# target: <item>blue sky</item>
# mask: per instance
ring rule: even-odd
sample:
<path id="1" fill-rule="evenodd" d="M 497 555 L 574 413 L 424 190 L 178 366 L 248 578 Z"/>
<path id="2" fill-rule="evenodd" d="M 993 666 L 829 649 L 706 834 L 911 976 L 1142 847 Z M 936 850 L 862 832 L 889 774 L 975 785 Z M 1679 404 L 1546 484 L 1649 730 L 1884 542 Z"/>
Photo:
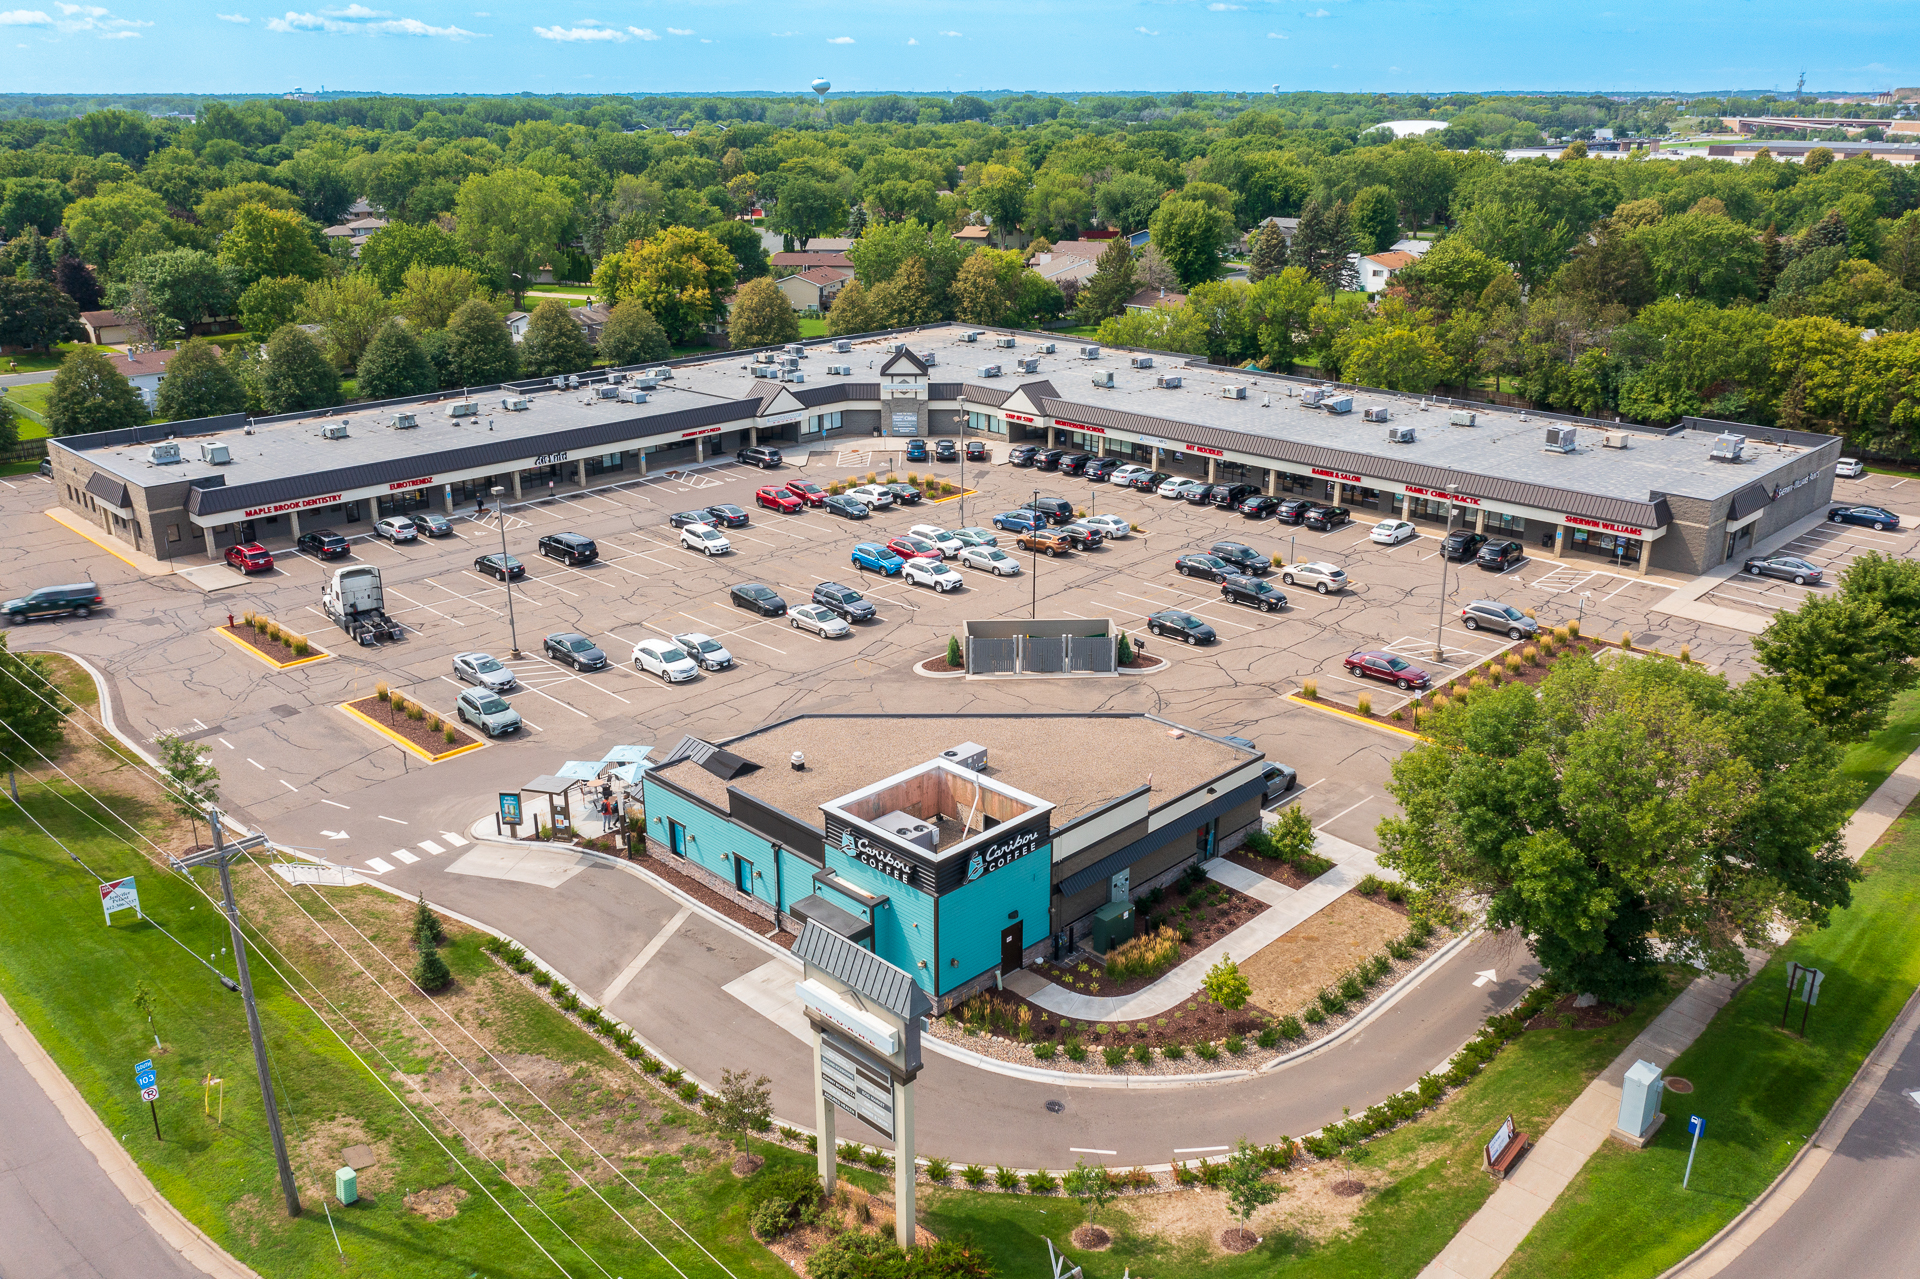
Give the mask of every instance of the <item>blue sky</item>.
<path id="1" fill-rule="evenodd" d="M 773 4 L 728 0 L 664 3 L 606 0 L 391 0 L 268 7 L 243 0 L 112 0 L 106 4 L 0 0 L 0 92 L 259 92 L 318 87 L 401 92 L 598 92 L 794 90 L 823 75 L 839 89 L 923 91 L 994 89 L 1301 89 L 1372 91 L 1790 88 L 1804 67 L 1810 89 L 1877 89 L 1920 83 L 1911 0 L 1855 0 L 1847 5 L 1809 5 L 1803 0 L 1601 0 L 1596 4 L 1398 0 L 1119 0 L 1100 4 L 1036 0 L 799 0 Z"/>

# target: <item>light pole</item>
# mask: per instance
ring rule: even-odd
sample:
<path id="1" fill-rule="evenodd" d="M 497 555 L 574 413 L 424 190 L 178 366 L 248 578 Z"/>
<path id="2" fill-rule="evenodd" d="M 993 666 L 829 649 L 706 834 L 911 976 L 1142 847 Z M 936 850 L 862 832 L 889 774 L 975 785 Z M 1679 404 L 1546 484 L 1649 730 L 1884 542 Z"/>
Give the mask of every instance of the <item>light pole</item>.
<path id="1" fill-rule="evenodd" d="M 517 625 L 515 621 L 511 588 L 512 576 L 507 549 L 503 496 L 505 492 L 504 487 L 496 485 L 491 491 L 496 500 L 496 513 L 499 517 L 500 523 L 502 548 L 501 555 L 501 570 L 506 589 L 510 625 L 511 655 L 517 659 L 522 656 L 517 643 Z"/>
<path id="2" fill-rule="evenodd" d="M 1032 562 L 1030 575 L 1031 589 L 1030 617 L 1037 621 L 1037 575 L 1039 542 L 1037 538 L 1030 543 Z M 1037 505 L 1038 489 L 1033 491 L 1033 500 L 1030 510 L 1031 516 L 1040 522 L 1032 532 L 1038 531 L 1046 526 L 1045 517 L 1041 514 Z"/>
<path id="3" fill-rule="evenodd" d="M 1442 561 L 1442 574 L 1436 624 L 1436 642 L 1433 659 L 1437 663 L 1444 662 L 1443 630 L 1446 610 L 1446 585 L 1447 563 L 1446 543 L 1453 530 L 1453 519 L 1457 509 L 1455 501 L 1459 484 L 1449 484 L 1447 491 L 1448 500 L 1447 529 L 1443 537 L 1440 557 Z"/>
<path id="4" fill-rule="evenodd" d="M 961 421 L 960 493 L 959 502 L 959 527 L 966 527 L 965 516 L 965 504 L 966 494 L 965 467 L 968 438 L 968 416 L 963 414 Z"/>

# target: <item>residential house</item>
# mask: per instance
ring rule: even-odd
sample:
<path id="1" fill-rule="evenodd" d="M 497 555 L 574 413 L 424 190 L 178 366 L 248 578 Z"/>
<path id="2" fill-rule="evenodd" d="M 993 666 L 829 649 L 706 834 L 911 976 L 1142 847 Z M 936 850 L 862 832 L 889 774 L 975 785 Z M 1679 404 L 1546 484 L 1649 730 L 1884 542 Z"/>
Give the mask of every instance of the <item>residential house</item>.
<path id="1" fill-rule="evenodd" d="M 985 225 L 969 224 L 953 234 L 952 238 L 965 244 L 992 246 L 992 229 Z"/>
<path id="2" fill-rule="evenodd" d="M 111 310 L 98 310 L 81 313 L 80 320 L 88 335 L 88 342 L 97 345 L 116 346 L 140 340 L 143 333 L 119 314 Z"/>
<path id="3" fill-rule="evenodd" d="M 596 345 L 600 339 L 601 333 L 611 316 L 611 307 L 603 304 L 589 302 L 587 306 L 569 307 L 569 316 L 579 327 L 589 342 Z"/>
<path id="4" fill-rule="evenodd" d="M 1299 218 L 1267 217 L 1253 229 L 1263 232 L 1270 227 L 1277 228 L 1290 248 L 1299 226 Z M 1251 230 L 1247 237 L 1243 237 L 1242 244 L 1246 245 L 1251 243 Z"/>
<path id="5" fill-rule="evenodd" d="M 825 313 L 830 307 L 834 298 L 854 274 L 849 270 L 835 267 L 815 266 L 776 281 L 777 285 L 788 298 L 795 310 L 811 310 Z"/>
<path id="6" fill-rule="evenodd" d="M 517 343 L 523 340 L 529 322 L 531 318 L 531 313 L 516 310 L 508 313 L 506 321 L 513 341 Z"/>
<path id="7" fill-rule="evenodd" d="M 818 267 L 826 267 L 853 272 L 853 264 L 842 250 L 828 250 L 830 251 L 780 252 L 771 255 L 770 263 L 776 275 L 791 274 Z"/>
<path id="8" fill-rule="evenodd" d="M 1378 294 L 1387 288 L 1394 274 L 1403 267 L 1418 260 L 1414 253 L 1390 250 L 1386 252 L 1360 256 L 1357 263 L 1360 288 L 1370 296 Z"/>
<path id="9" fill-rule="evenodd" d="M 171 349 L 131 353 L 113 358 L 114 366 L 133 386 L 141 396 L 150 411 L 154 408 L 160 383 L 164 380 L 166 368 L 178 351 Z"/>
<path id="10" fill-rule="evenodd" d="M 1186 303 L 1186 294 L 1170 293 L 1163 289 L 1148 288 L 1142 290 L 1126 301 L 1125 308 L 1129 313 L 1144 313 L 1156 307 L 1178 308 Z"/>
<path id="11" fill-rule="evenodd" d="M 1096 273 L 1098 260 L 1111 241 L 1078 240 L 1056 242 L 1048 252 L 1033 255 L 1028 261 L 1028 266 L 1044 278 L 1059 284 L 1069 280 L 1084 282 Z"/>

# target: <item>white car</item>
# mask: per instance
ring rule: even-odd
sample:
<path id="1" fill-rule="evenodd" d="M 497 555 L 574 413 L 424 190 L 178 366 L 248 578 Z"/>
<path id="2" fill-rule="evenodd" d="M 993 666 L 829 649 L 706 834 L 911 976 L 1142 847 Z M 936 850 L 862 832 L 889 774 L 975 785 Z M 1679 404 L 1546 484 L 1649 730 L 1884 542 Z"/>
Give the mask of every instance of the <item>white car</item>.
<path id="1" fill-rule="evenodd" d="M 1844 457 L 1837 460 L 1835 467 L 1835 476 L 1841 478 L 1858 478 L 1864 475 L 1864 464 L 1858 459 Z"/>
<path id="2" fill-rule="evenodd" d="M 948 530 L 929 524 L 921 524 L 910 527 L 909 533 L 930 543 L 941 551 L 943 558 L 951 558 L 966 546 L 966 542 Z"/>
<path id="3" fill-rule="evenodd" d="M 453 659 L 453 668 L 457 677 L 463 681 L 479 685 L 496 692 L 506 691 L 514 686 L 516 678 L 513 672 L 489 654 L 482 652 L 467 652 L 456 655 Z"/>
<path id="4" fill-rule="evenodd" d="M 1190 487 L 1206 487 L 1198 481 L 1181 477 L 1173 477 L 1163 482 L 1156 492 L 1159 497 L 1171 499 L 1183 497 Z"/>
<path id="5" fill-rule="evenodd" d="M 886 509 L 896 504 L 894 494 L 884 485 L 875 484 L 858 486 L 847 491 L 847 495 L 861 502 L 871 510 Z"/>
<path id="6" fill-rule="evenodd" d="M 673 636 L 673 642 L 702 669 L 712 671 L 724 669 L 733 665 L 734 660 L 730 652 L 717 641 L 703 633 L 693 632 Z"/>
<path id="7" fill-rule="evenodd" d="M 1124 487 L 1129 485 L 1136 477 L 1150 473 L 1150 468 L 1137 464 L 1127 464 L 1118 468 L 1108 479 L 1111 484 Z"/>
<path id="8" fill-rule="evenodd" d="M 1396 545 L 1418 537 L 1417 530 L 1414 525 L 1407 521 L 1383 520 L 1376 524 L 1370 532 L 1370 537 L 1373 542 L 1388 545 Z"/>
<path id="9" fill-rule="evenodd" d="M 958 562 L 970 568 L 983 569 L 997 576 L 1017 576 L 1021 570 L 1019 562 L 1006 552 L 992 546 L 975 546 L 963 550 L 958 557 Z"/>
<path id="10" fill-rule="evenodd" d="M 1282 581 L 1288 585 L 1300 584 L 1310 586 L 1323 595 L 1344 590 L 1349 584 L 1345 571 L 1325 562 L 1303 562 L 1285 566 L 1281 573 Z"/>
<path id="11" fill-rule="evenodd" d="M 374 527 L 376 535 L 393 542 L 417 540 L 417 531 L 411 520 L 405 517 L 390 517 L 378 521 Z"/>
<path id="12" fill-rule="evenodd" d="M 942 560 L 938 561 L 920 558 L 907 561 L 903 571 L 903 579 L 906 583 L 928 586 L 942 593 L 957 589 L 964 584 L 963 576 Z"/>
<path id="13" fill-rule="evenodd" d="M 791 627 L 810 630 L 824 637 L 833 638 L 849 635 L 851 628 L 845 620 L 823 606 L 809 604 L 792 608 L 788 614 Z"/>
<path id="14" fill-rule="evenodd" d="M 709 556 L 726 553 L 731 550 L 730 542 L 714 526 L 703 524 L 690 524 L 681 529 L 680 541 L 684 547 L 702 552 Z"/>
<path id="15" fill-rule="evenodd" d="M 1131 531 L 1131 523 L 1123 517 L 1112 514 L 1100 514 L 1081 518 L 1078 522 L 1100 532 L 1109 540 L 1127 537 Z"/>
<path id="16" fill-rule="evenodd" d="M 648 638 L 637 643 L 633 651 L 632 661 L 637 670 L 659 676 L 668 682 L 683 682 L 697 677 L 699 668 L 695 661 L 672 640 Z"/>

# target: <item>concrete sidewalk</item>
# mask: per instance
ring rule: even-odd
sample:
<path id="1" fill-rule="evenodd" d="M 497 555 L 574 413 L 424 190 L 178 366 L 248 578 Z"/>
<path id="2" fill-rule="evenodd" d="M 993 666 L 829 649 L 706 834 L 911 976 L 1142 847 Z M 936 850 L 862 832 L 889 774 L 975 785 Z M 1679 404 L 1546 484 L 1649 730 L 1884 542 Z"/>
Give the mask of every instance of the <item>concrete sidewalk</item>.
<path id="1" fill-rule="evenodd" d="M 1770 554 L 1813 529 L 1827 522 L 1824 509 L 1805 517 L 1735 559 L 1726 562 L 1693 579 L 1650 607 L 1650 613 L 1675 616 L 1754 634 L 1762 632 L 1773 620 L 1771 615 L 1707 602 L 1701 597 L 1739 575 L 1746 558 Z"/>

